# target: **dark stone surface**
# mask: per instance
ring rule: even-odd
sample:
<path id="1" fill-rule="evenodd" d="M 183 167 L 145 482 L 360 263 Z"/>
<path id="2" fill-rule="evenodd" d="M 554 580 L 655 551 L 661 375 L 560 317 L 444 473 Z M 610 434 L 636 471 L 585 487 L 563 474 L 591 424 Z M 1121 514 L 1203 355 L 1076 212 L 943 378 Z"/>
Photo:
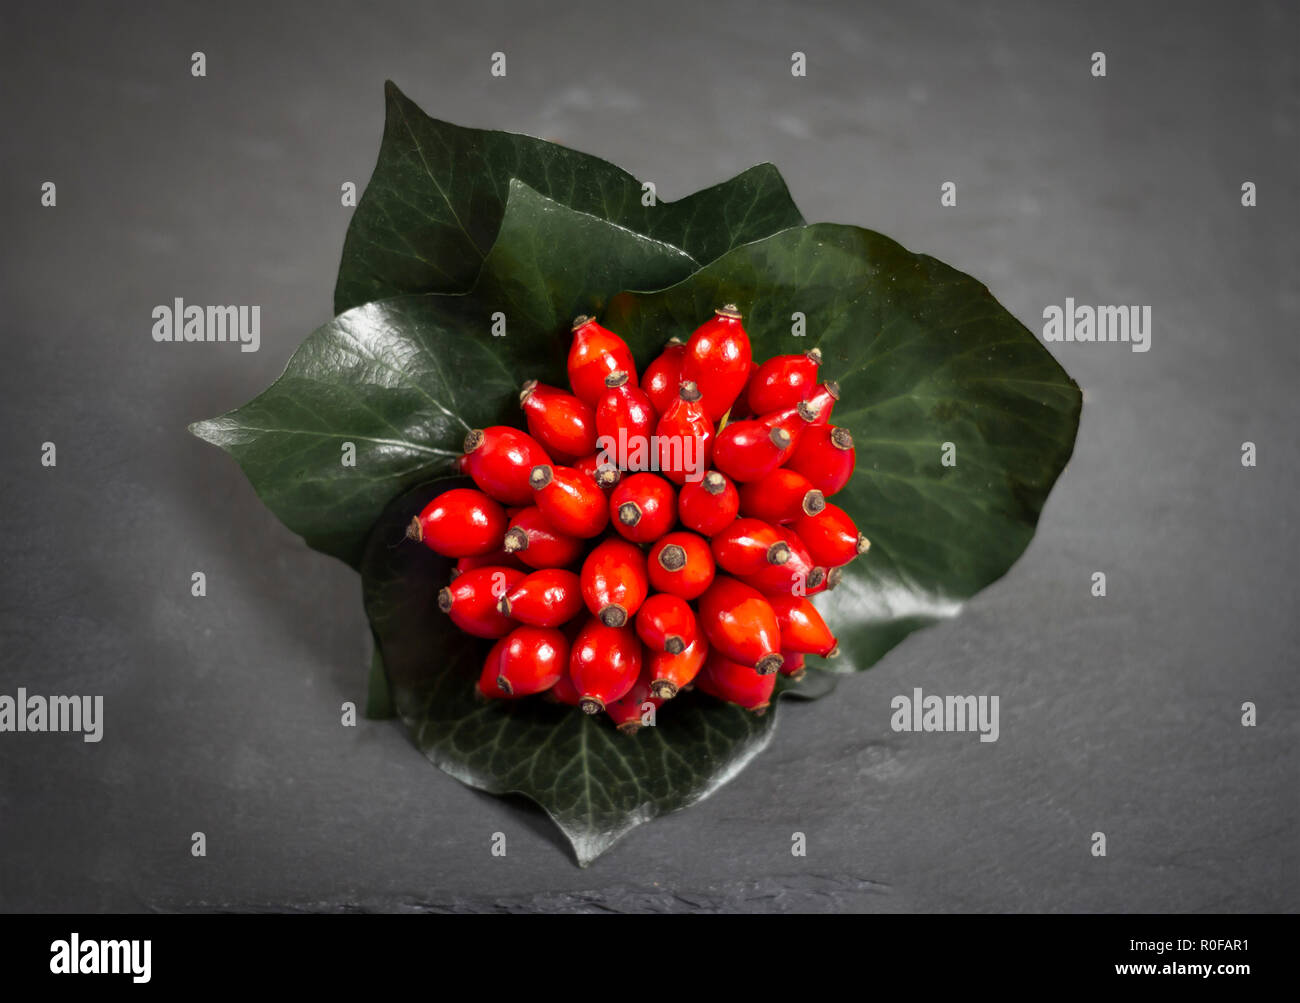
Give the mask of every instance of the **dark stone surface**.
<path id="1" fill-rule="evenodd" d="M 107 722 L 101 745 L 66 736 L 0 735 L 0 909 L 758 910 L 1294 910 L 1297 901 L 1296 328 L 1297 13 L 1291 4 L 1031 5 L 715 5 L 514 5 L 477 2 L 385 8 L 237 3 L 183 15 L 166 6 L 8 4 L 0 54 L 7 120 L 0 144 L 7 235 L 3 246 L 3 500 L 0 692 L 104 693 Z M 308 550 L 263 508 L 233 462 L 185 433 L 186 423 L 242 403 L 272 380 L 305 334 L 326 318 L 348 211 L 338 204 L 342 181 L 366 182 L 380 138 L 385 76 L 440 118 L 537 134 L 607 156 L 673 199 L 765 159 L 781 167 L 806 217 L 866 224 L 977 275 L 1034 330 L 1047 303 L 1151 304 L 1155 329 L 1149 354 L 1114 345 L 1056 345 L 1057 355 L 1087 392 L 1079 444 L 1022 562 L 951 621 L 917 635 L 828 701 L 787 707 L 773 748 L 708 803 L 641 828 L 583 872 L 541 814 L 467 789 L 429 766 L 392 722 L 340 728 L 340 702 L 363 699 L 368 643 L 355 575 Z M 174 299 L 262 305 L 262 350 L 152 342 L 149 311 Z M 890 732 L 889 699 L 912 690 L 1001 695 L 1001 740 Z M 38 206 L 41 181 L 58 183 L 57 209 Z M 942 181 L 959 183 L 959 207 L 939 207 Z M 1259 184 L 1259 208 L 1238 204 L 1243 180 Z M 494 50 L 508 53 L 508 78 L 488 76 Z M 1242 440 L 1258 443 L 1259 467 L 1240 466 Z M 207 572 L 208 598 L 190 598 L 192 571 Z M 207 79 L 189 76 L 191 51 L 207 53 Z M 790 76 L 791 51 L 808 53 L 808 77 Z M 1106 50 L 1108 77 L 1088 74 L 1092 51 Z M 789 855 L 792 831 L 808 833 L 808 857 Z M 492 832 L 508 833 L 508 857 L 489 856 Z M 189 855 L 192 831 L 207 833 L 207 859 Z M 58 467 L 39 465 L 44 440 L 58 443 Z M 1094 570 L 1108 574 L 1108 597 L 1089 596 Z M 1258 727 L 1240 726 L 1242 702 L 1258 704 Z M 1107 833 L 1108 856 L 1089 855 L 1092 832 Z"/>

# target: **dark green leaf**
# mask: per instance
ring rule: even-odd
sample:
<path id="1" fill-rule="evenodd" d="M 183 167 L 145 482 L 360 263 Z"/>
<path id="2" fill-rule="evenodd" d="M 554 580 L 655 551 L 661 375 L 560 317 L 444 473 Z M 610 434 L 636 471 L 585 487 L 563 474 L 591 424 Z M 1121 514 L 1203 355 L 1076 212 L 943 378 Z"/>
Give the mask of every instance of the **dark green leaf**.
<path id="1" fill-rule="evenodd" d="M 527 136 L 462 127 L 429 118 L 390 82 L 386 86 L 386 124 L 377 167 L 348 227 L 335 294 L 336 314 L 374 300 L 410 293 L 460 293 L 469 289 L 497 235 L 513 178 L 570 207 L 608 220 L 684 250 L 703 263 L 738 245 L 804 222 L 773 165 L 759 165 L 726 182 L 677 201 L 642 206 L 642 183 L 602 159 Z"/>
<path id="2" fill-rule="evenodd" d="M 469 428 L 509 421 L 518 423 L 517 390 L 528 377 L 562 379 L 571 317 L 576 313 L 598 313 L 610 295 L 628 286 L 651 288 L 677 281 L 697 266 L 685 252 L 546 199 L 520 183 L 513 182 L 506 217 L 473 292 L 457 296 L 419 295 L 398 297 L 352 309 L 315 331 L 292 357 L 283 375 L 266 391 L 239 409 L 192 426 L 194 434 L 231 452 L 264 502 L 311 546 L 357 566 L 367 532 L 394 495 L 451 468 Z M 506 336 L 492 336 L 493 314 L 504 315 Z M 356 446 L 355 466 L 342 464 L 346 442 Z"/>
<path id="3" fill-rule="evenodd" d="M 777 703 L 762 717 L 696 692 L 681 693 L 658 711 L 655 725 L 630 736 L 619 733 L 605 715 L 596 717 L 534 697 L 516 701 L 487 701 L 476 696 L 475 686 L 489 643 L 464 635 L 435 606 L 437 591 L 448 581 L 451 562 L 404 538 L 405 525 L 435 494 L 468 481 L 448 480 L 416 488 L 390 506 L 376 526 L 362 566 L 366 610 L 380 643 L 396 708 L 417 745 L 434 764 L 465 784 L 496 794 L 519 793 L 540 804 L 570 840 L 579 863 L 585 866 L 630 830 L 656 816 L 697 803 L 737 773 L 772 740 Z M 826 691 L 825 673 L 812 673 L 811 689 Z"/>
<path id="4" fill-rule="evenodd" d="M 975 280 L 928 256 L 912 254 L 887 237 L 855 227 L 820 224 L 784 232 L 732 251 L 669 290 L 618 296 L 602 320 L 629 340 L 641 365 L 654 355 L 669 334 L 688 334 L 718 303 L 733 302 L 744 312 L 756 359 L 820 346 L 824 356 L 822 376 L 840 381 L 843 394 L 832 421 L 851 430 L 857 448 L 857 472 L 850 485 L 833 500 L 852 515 L 872 541 L 871 551 L 851 565 L 840 588 L 815 600 L 840 639 L 843 658 L 825 664 L 840 671 L 867 669 L 911 631 L 958 612 L 964 600 L 1006 572 L 1027 546 L 1048 493 L 1072 452 L 1081 405 L 1080 391 L 1042 345 Z M 807 337 L 792 336 L 792 314 L 805 314 Z M 940 463 L 944 442 L 955 445 L 955 467 Z"/>

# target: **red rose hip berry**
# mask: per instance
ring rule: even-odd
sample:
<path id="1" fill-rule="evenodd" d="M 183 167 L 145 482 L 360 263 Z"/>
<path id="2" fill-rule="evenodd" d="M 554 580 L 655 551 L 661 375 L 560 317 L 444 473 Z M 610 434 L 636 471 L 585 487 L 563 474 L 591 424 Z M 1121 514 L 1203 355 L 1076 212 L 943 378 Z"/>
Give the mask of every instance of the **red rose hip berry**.
<path id="1" fill-rule="evenodd" d="M 837 642 L 819 612 L 807 598 L 788 595 L 767 597 L 776 615 L 784 650 L 829 657 L 837 652 Z"/>
<path id="2" fill-rule="evenodd" d="M 661 415 L 666 411 L 677 398 L 681 375 L 681 370 L 687 348 L 680 339 L 673 337 L 668 343 L 661 354 L 647 366 L 641 376 L 640 385 L 649 398 L 656 412 Z"/>
<path id="3" fill-rule="evenodd" d="M 714 440 L 712 458 L 714 466 L 735 481 L 746 482 L 758 480 L 783 464 L 791 455 L 795 440 L 787 423 L 769 423 L 761 418 L 729 422 Z"/>
<path id="4" fill-rule="evenodd" d="M 569 642 L 560 630 L 521 625 L 504 638 L 504 645 L 499 655 L 497 688 L 509 695 L 517 697 L 539 693 L 552 687 L 562 678 L 568 667 L 569 655 Z"/>
<path id="5" fill-rule="evenodd" d="M 517 558 L 528 567 L 536 569 L 558 567 L 565 567 L 576 562 L 582 554 L 585 547 L 583 539 L 557 532 L 537 506 L 530 506 L 523 509 L 511 519 L 503 541 L 504 550 Z"/>
<path id="6" fill-rule="evenodd" d="M 635 443 L 642 440 L 648 441 L 655 429 L 658 415 L 646 393 L 628 381 L 628 374 L 621 370 L 609 375 L 606 380 L 607 389 L 600 399 L 595 411 L 595 422 L 599 443 Z"/>
<path id="7" fill-rule="evenodd" d="M 668 593 L 687 600 L 695 599 L 703 593 L 714 580 L 716 567 L 708 542 L 696 533 L 677 531 L 665 535 L 653 544 L 647 556 L 647 566 L 650 585 L 655 591 Z"/>
<path id="8" fill-rule="evenodd" d="M 788 524 L 805 515 L 815 515 L 826 507 L 824 495 L 807 478 L 795 471 L 782 467 L 757 480 L 745 484 L 739 491 L 739 508 L 745 516 L 763 520 L 774 525 Z"/>
<path id="9" fill-rule="evenodd" d="M 682 487 L 678 496 L 679 519 L 686 528 L 706 536 L 712 536 L 726 527 L 735 520 L 740 508 L 741 498 L 734 484 L 721 472 L 713 470 L 697 481 L 687 481 Z"/>
<path id="10" fill-rule="evenodd" d="M 778 563 L 769 563 L 746 575 L 740 576 L 744 582 L 766 595 L 810 595 L 824 590 L 828 579 L 827 568 L 815 564 L 806 546 L 791 526 L 783 526 L 780 531 L 788 551 L 785 560 Z"/>
<path id="11" fill-rule="evenodd" d="M 808 516 L 804 516 L 795 521 L 794 527 L 814 561 L 828 567 L 838 567 L 848 563 L 858 556 L 868 551 L 870 543 L 866 536 L 860 533 L 852 518 L 840 507 L 827 502 L 821 512 Z"/>
<path id="12" fill-rule="evenodd" d="M 504 636 L 515 626 L 499 608 L 500 599 L 525 578 L 525 573 L 516 569 L 497 566 L 489 566 L 467 570 L 439 592 L 437 602 L 440 610 L 448 615 L 454 624 L 465 633 L 482 638 L 498 638 Z"/>
<path id="13" fill-rule="evenodd" d="M 501 614 L 523 624 L 546 628 L 558 627 L 581 613 L 584 607 L 579 576 L 573 572 L 560 568 L 547 568 L 535 571 L 519 580 L 499 599 L 498 608 Z"/>
<path id="14" fill-rule="evenodd" d="M 610 510 L 612 526 L 624 538 L 635 543 L 646 543 L 654 541 L 672 529 L 677 519 L 677 497 L 673 486 L 661 477 L 651 473 L 637 473 L 621 480 L 610 494 Z"/>
<path id="15" fill-rule="evenodd" d="M 709 465 L 714 437 L 714 423 L 704 409 L 697 384 L 684 380 L 679 387 L 677 398 L 659 420 L 654 430 L 657 449 L 656 460 L 661 474 L 680 486 L 702 475 Z"/>
<path id="16" fill-rule="evenodd" d="M 776 672 L 762 674 L 747 665 L 730 660 L 716 650 L 711 650 L 702 671 L 697 678 L 698 688 L 711 695 L 762 715 L 769 706 L 777 678 Z"/>
<path id="17" fill-rule="evenodd" d="M 531 504 L 532 498 L 529 477 L 531 471 L 536 465 L 550 463 L 550 457 L 540 443 L 524 432 L 508 426 L 491 426 L 486 428 L 470 430 L 464 441 L 465 469 L 478 487 L 503 505 L 518 506 Z"/>
<path id="18" fill-rule="evenodd" d="M 609 375 L 620 370 L 626 373 L 631 386 L 637 386 L 635 363 L 630 349 L 618 335 L 602 327 L 593 318 L 582 316 L 574 320 L 573 335 L 567 361 L 567 369 L 570 385 L 575 395 L 594 409 L 607 389 L 606 379 Z"/>
<path id="19" fill-rule="evenodd" d="M 701 637 L 694 612 L 686 600 L 668 593 L 656 593 L 645 600 L 636 615 L 636 630 L 639 638 L 649 651 L 681 654 Z"/>
<path id="20" fill-rule="evenodd" d="M 759 415 L 795 406 L 807 398 L 815 386 L 822 355 L 818 348 L 813 348 L 804 353 L 775 356 L 758 365 L 747 384 L 747 401 L 750 412 Z"/>
<path id="21" fill-rule="evenodd" d="M 754 574 L 769 566 L 782 567 L 790 561 L 791 551 L 786 534 L 771 524 L 755 518 L 741 517 L 713 536 L 711 543 L 712 552 L 717 565 L 733 576 L 741 577 Z"/>
<path id="22" fill-rule="evenodd" d="M 639 676 L 642 660 L 642 647 L 632 627 L 608 627 L 594 616 L 581 627 L 572 645 L 570 657 L 570 678 L 580 697 L 579 705 L 585 713 L 595 714 L 628 693 Z"/>
<path id="23" fill-rule="evenodd" d="M 611 538 L 605 540 L 594 548 L 583 563 L 580 579 L 582 595 L 588 609 L 607 626 L 620 627 L 627 625 L 645 601 L 649 591 L 649 586 L 645 556 L 638 547 L 621 539 Z"/>
<path id="24" fill-rule="evenodd" d="M 451 558 L 469 557 L 492 552 L 502 547 L 507 524 L 506 514 L 503 506 L 481 491 L 467 488 L 447 490 L 432 500 L 408 526 L 406 537 L 424 544 L 443 556 Z"/>
<path id="25" fill-rule="evenodd" d="M 722 657 L 752 667 L 761 674 L 775 673 L 782 664 L 780 631 L 775 612 L 766 597 L 752 587 L 727 576 L 719 576 L 699 600 L 699 620 L 711 648 Z"/>
<path id="26" fill-rule="evenodd" d="M 827 497 L 834 495 L 846 485 L 853 475 L 856 456 L 852 437 L 847 429 L 829 425 L 815 425 L 805 429 L 787 464 L 789 468 L 801 473 Z"/>
<path id="27" fill-rule="evenodd" d="M 682 367 L 682 379 L 694 382 L 700 388 L 705 411 L 715 424 L 732 406 L 748 381 L 751 369 L 752 353 L 749 339 L 741 323 L 742 316 L 734 305 L 728 304 L 715 312 L 715 316 L 696 329 L 688 341 Z"/>
<path id="28" fill-rule="evenodd" d="M 530 433 L 555 459 L 572 459 L 591 454 L 596 448 L 596 416 L 593 408 L 574 395 L 552 386 L 529 380 L 522 388 L 520 399 Z"/>
<path id="29" fill-rule="evenodd" d="M 534 494 L 535 503 L 550 524 L 560 533 L 584 539 L 599 535 L 608 523 L 608 505 L 604 492 L 592 478 L 574 468 L 542 464 L 532 468 L 529 478 Z"/>
<path id="30" fill-rule="evenodd" d="M 645 650 L 646 672 L 651 679 L 651 692 L 662 700 L 670 699 L 687 686 L 696 678 L 705 661 L 709 649 L 707 641 L 701 636 L 678 655 L 663 651 Z"/>

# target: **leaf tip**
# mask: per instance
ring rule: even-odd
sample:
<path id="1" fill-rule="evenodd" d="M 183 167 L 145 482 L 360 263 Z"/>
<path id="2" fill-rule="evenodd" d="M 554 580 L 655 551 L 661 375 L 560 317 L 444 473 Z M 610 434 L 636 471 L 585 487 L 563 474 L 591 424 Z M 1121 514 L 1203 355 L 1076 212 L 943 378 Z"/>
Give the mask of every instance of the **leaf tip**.
<path id="1" fill-rule="evenodd" d="M 214 418 L 206 419 L 194 422 L 187 426 L 187 430 L 198 439 L 222 449 L 229 451 L 232 444 L 232 424 L 226 415 Z"/>

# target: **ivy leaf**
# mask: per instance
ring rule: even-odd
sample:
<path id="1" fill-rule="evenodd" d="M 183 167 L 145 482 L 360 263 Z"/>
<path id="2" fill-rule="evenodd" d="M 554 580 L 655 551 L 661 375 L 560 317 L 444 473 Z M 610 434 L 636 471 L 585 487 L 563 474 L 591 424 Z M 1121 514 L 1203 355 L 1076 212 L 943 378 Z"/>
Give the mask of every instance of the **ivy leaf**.
<path id="1" fill-rule="evenodd" d="M 462 782 L 493 794 L 520 793 L 540 805 L 569 839 L 580 866 L 586 866 L 630 830 L 656 816 L 697 803 L 734 776 L 773 739 L 778 701 L 762 717 L 696 692 L 681 693 L 659 711 L 655 725 L 630 736 L 618 732 L 608 720 L 537 698 L 492 702 L 476 696 L 475 685 L 490 643 L 461 633 L 436 607 L 437 592 L 449 579 L 452 562 L 403 537 L 407 523 L 435 494 L 472 482 L 454 478 L 418 487 L 393 503 L 376 526 L 361 568 L 366 611 L 379 641 L 396 710 L 418 747 L 435 765 Z M 827 691 L 833 680 L 814 672 L 812 678 L 788 691 L 811 697 Z"/>
<path id="2" fill-rule="evenodd" d="M 658 352 L 666 335 L 691 331 L 718 303 L 738 304 L 757 359 L 819 347 L 823 354 L 822 377 L 839 381 L 842 395 L 831 420 L 854 434 L 857 467 L 849 486 L 831 499 L 854 518 L 873 546 L 847 568 L 842 586 L 814 599 L 840 640 L 842 658 L 825 663 L 833 671 L 866 670 L 911 631 L 959 612 L 963 601 L 1005 573 L 1030 542 L 1044 501 L 1073 450 L 1081 404 L 1080 390 L 1032 333 L 1006 311 L 980 282 L 926 255 L 913 254 L 881 234 L 851 226 L 820 224 L 781 233 L 735 250 L 668 289 L 617 296 L 602 321 L 629 341 L 640 365 Z"/>
<path id="3" fill-rule="evenodd" d="M 675 282 L 698 266 L 684 251 L 549 200 L 518 181 L 512 183 L 506 216 L 473 291 L 465 295 L 406 295 L 354 308 L 316 330 L 295 353 L 282 376 L 255 400 L 222 416 L 191 425 L 191 432 L 233 454 L 266 505 L 310 546 L 357 566 L 369 530 L 390 499 L 407 488 L 452 469 L 468 429 L 519 419 L 516 391 L 528 377 L 561 380 L 571 319 L 575 313 L 598 313 L 610 295 L 629 286 L 655 287 Z M 495 318 L 504 323 L 504 336 L 493 336 Z M 355 449 L 355 464 L 346 465 L 348 443 Z"/>
<path id="4" fill-rule="evenodd" d="M 493 246 L 514 178 L 562 204 L 682 249 L 702 263 L 734 247 L 803 222 L 778 171 L 771 164 L 758 165 L 732 179 L 678 201 L 643 205 L 643 184 L 624 171 L 599 158 L 528 136 L 463 127 L 432 119 L 388 81 L 386 85 L 386 122 L 378 163 L 347 231 L 335 294 L 336 315 L 373 300 L 414 293 L 461 293 L 469 289 Z"/>

